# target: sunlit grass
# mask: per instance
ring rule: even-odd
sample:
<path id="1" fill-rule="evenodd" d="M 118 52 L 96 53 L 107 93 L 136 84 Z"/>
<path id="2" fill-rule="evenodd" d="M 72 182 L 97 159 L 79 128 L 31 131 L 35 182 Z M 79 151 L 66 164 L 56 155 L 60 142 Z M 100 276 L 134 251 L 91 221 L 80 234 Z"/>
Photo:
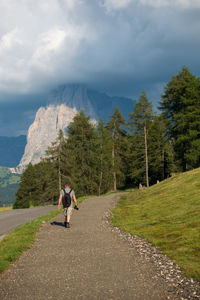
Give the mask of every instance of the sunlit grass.
<path id="1" fill-rule="evenodd" d="M 38 218 L 22 226 L 17 227 L 14 231 L 4 237 L 4 238 L 0 243 L 0 272 L 1 272 L 7 269 L 11 263 L 17 260 L 24 250 L 26 250 L 31 247 L 31 246 L 35 239 L 37 233 L 43 221 L 47 221 L 57 215 L 60 211 L 56 210 L 54 210 L 46 215 Z"/>
<path id="2" fill-rule="evenodd" d="M 12 210 L 12 206 L 7 206 L 9 207 L 0 207 L 0 212 L 2 212 Z"/>
<path id="3" fill-rule="evenodd" d="M 123 196 L 113 211 L 113 215 L 111 219 L 112 224 L 119 227 L 125 231 L 137 235 L 146 239 L 159 248 L 167 255 L 173 259 L 183 270 L 186 275 L 194 278 L 200 281 L 200 193 L 200 169 L 196 169 L 186 173 L 180 174 L 149 188 L 142 191 L 136 190 L 127 195 Z"/>

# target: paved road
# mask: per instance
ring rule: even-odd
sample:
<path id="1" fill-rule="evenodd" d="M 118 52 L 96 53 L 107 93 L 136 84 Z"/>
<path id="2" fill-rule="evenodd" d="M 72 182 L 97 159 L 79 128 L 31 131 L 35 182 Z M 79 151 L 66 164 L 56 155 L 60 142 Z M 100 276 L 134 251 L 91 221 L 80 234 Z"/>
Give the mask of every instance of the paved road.
<path id="1" fill-rule="evenodd" d="M 0 212 L 0 238 L 11 231 L 18 226 L 26 223 L 31 221 L 36 218 L 44 215 L 53 210 L 57 208 L 57 206 L 47 206 L 38 208 L 23 209 L 19 209 L 2 212 Z"/>
<path id="2" fill-rule="evenodd" d="M 61 213 L 51 221 L 44 224 L 38 235 L 37 240 L 30 250 L 26 251 L 14 265 L 10 268 L 9 272 L 4 272 L 0 277 L 0 299 L 9 300 L 42 300 L 46 299 L 69 300 L 160 300 L 174 299 L 169 293 L 164 279 L 157 274 L 153 264 L 140 257 L 134 248 L 131 248 L 128 242 L 121 239 L 117 233 L 111 231 L 107 225 L 103 223 L 102 217 L 105 211 L 113 205 L 116 195 L 110 195 L 105 197 L 91 198 L 82 203 L 79 211 L 74 211 L 72 216 L 71 229 L 66 229 L 63 225 L 63 217 Z"/>

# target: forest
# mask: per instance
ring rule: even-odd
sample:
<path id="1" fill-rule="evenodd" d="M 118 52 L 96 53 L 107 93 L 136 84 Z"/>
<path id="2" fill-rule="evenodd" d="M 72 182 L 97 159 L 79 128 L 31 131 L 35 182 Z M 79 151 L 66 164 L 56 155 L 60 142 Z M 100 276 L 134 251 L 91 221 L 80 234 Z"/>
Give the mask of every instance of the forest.
<path id="1" fill-rule="evenodd" d="M 133 107 L 133 111 L 129 113 L 129 118 L 125 120 L 118 108 L 115 108 L 107 123 L 100 119 L 95 123 L 82 111 L 77 114 L 65 132 L 60 130 L 56 140 L 47 150 L 45 157 L 41 158 L 40 163 L 35 165 L 29 164 L 22 175 L 13 208 L 18 208 L 57 203 L 60 191 L 66 183 L 70 183 L 78 197 L 85 195 L 101 195 L 111 191 L 115 191 L 119 189 L 132 188 L 140 186 L 147 188 L 179 172 L 184 172 L 200 166 L 200 78 L 194 76 L 185 65 L 180 72 L 171 78 L 164 88 L 158 108 L 160 113 L 153 111 L 153 104 L 149 101 L 145 91 L 142 92 L 137 102 Z"/>

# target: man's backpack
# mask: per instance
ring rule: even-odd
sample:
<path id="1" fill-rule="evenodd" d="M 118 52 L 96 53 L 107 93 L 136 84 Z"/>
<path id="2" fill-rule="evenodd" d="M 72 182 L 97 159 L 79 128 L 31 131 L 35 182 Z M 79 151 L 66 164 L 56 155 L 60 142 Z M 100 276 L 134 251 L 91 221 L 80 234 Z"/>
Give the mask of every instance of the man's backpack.
<path id="1" fill-rule="evenodd" d="M 64 194 L 62 198 L 62 203 L 64 208 L 66 208 L 70 206 L 71 204 L 71 198 L 70 194 L 72 190 L 72 188 L 69 192 L 68 194 L 65 190 L 64 188 L 63 190 Z"/>

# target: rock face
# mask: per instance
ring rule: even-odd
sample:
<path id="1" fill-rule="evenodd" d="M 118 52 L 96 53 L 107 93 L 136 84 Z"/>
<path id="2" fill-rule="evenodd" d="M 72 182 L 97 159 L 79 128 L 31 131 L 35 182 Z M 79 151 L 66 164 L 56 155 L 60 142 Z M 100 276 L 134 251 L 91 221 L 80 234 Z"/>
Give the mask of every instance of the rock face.
<path id="1" fill-rule="evenodd" d="M 91 119 L 98 120 L 101 116 L 105 122 L 109 119 L 109 115 L 113 114 L 115 107 L 118 107 L 125 119 L 132 110 L 133 112 L 133 107 L 134 101 L 130 99 L 122 97 L 111 97 L 103 93 L 97 92 L 80 85 L 63 85 L 49 94 L 48 101 L 49 105 L 46 107 L 41 107 L 36 114 L 35 120 L 28 130 L 27 143 L 24 154 L 18 166 L 15 170 L 17 172 L 21 171 L 30 163 L 35 164 L 39 162 L 41 156 L 44 156 L 46 150 L 57 137 L 59 129 L 65 129 L 72 120 L 75 114 L 82 109 L 85 111 L 86 115 L 90 115 Z"/>
<path id="2" fill-rule="evenodd" d="M 79 112 L 82 108 L 86 113 L 86 114 L 91 116 L 92 117 L 96 117 L 95 109 L 94 104 L 95 100 L 93 98 L 89 97 L 88 92 L 89 91 L 85 86 L 79 85 L 74 85 L 67 85 L 59 86 L 58 88 L 51 92 L 48 98 L 48 102 L 51 103 L 59 104 L 64 103 L 69 107 L 73 108 L 74 106 Z"/>
<path id="3" fill-rule="evenodd" d="M 44 155 L 46 150 L 57 137 L 59 129 L 64 130 L 70 123 L 77 112 L 77 108 L 69 108 L 64 104 L 59 105 L 50 105 L 46 107 L 42 107 L 37 111 L 35 119 L 33 123 L 29 128 L 27 138 L 27 143 L 24 154 L 22 158 L 18 167 L 18 170 L 22 170 L 30 163 L 35 164 L 40 161 L 40 157 Z"/>
<path id="4" fill-rule="evenodd" d="M 92 90 L 82 85 L 78 85 L 72 84 L 74 85 L 64 85 L 59 87 L 52 92 L 50 94 L 48 98 L 48 103 L 60 104 L 65 103 L 69 107 L 73 108 L 74 106 L 79 112 L 82 108 L 88 116 L 89 115 L 93 119 L 99 120 L 97 118 L 102 117 L 106 122 L 109 118 L 109 115 L 113 114 L 115 107 L 118 107 L 124 117 L 127 118 L 129 113 L 133 111 L 133 105 L 136 103 L 133 100 L 125 97 L 109 96 L 107 94 Z"/>

